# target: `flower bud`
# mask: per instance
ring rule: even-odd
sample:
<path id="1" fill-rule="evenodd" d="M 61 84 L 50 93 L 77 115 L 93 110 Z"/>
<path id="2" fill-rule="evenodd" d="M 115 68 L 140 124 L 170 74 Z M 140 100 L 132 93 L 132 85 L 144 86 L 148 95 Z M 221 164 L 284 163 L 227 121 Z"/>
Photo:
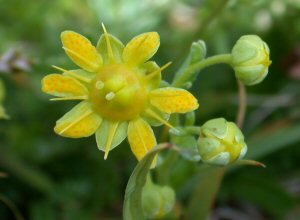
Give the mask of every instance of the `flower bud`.
<path id="1" fill-rule="evenodd" d="M 198 148 L 202 161 L 208 163 L 218 165 L 226 165 L 232 163 L 237 160 L 243 158 L 247 151 L 247 146 L 244 141 L 244 137 L 242 133 L 235 123 L 226 121 L 224 118 L 218 118 L 207 121 L 201 128 L 200 135 L 198 141 Z"/>
<path id="2" fill-rule="evenodd" d="M 232 50 L 232 66 L 235 72 L 236 77 L 242 82 L 246 85 L 254 85 L 259 83 L 266 77 L 268 72 L 268 68 L 271 63 L 269 56 L 270 51 L 266 43 L 259 37 L 255 35 L 244 35 L 237 41 Z"/>
<path id="3" fill-rule="evenodd" d="M 142 206 L 144 213 L 145 214 L 147 218 L 159 218 L 164 216 L 171 211 L 174 205 L 175 201 L 175 193 L 173 189 L 167 186 L 161 186 L 151 183 L 149 183 L 144 186 L 142 194 Z"/>

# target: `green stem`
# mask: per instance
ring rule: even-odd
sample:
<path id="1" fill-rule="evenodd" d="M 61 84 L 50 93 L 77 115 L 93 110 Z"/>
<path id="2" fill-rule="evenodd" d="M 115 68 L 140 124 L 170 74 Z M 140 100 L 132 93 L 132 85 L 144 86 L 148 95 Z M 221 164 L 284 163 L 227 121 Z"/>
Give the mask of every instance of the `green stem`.
<path id="1" fill-rule="evenodd" d="M 199 126 L 187 126 L 183 128 L 185 129 L 184 130 L 190 134 L 197 135 L 199 135 L 201 130 L 201 127 Z"/>
<path id="2" fill-rule="evenodd" d="M 239 107 L 236 119 L 237 126 L 238 125 L 241 129 L 243 126 L 246 113 L 247 103 L 247 96 L 246 89 L 244 84 L 238 80 L 237 80 L 239 92 Z"/>
<path id="3" fill-rule="evenodd" d="M 191 77 L 189 76 L 195 72 L 199 72 L 200 70 L 212 65 L 217 64 L 223 63 L 231 65 L 231 54 L 221 54 L 219 55 L 212 56 L 201 61 L 193 64 L 187 68 L 185 72 L 179 76 L 175 78 L 172 84 L 172 86 L 177 87 L 184 87 Z"/>
<path id="4" fill-rule="evenodd" d="M 24 218 L 19 210 L 16 206 L 12 201 L 2 194 L 0 194 L 0 201 L 1 201 L 11 210 L 14 215 L 16 220 L 24 220 Z"/>

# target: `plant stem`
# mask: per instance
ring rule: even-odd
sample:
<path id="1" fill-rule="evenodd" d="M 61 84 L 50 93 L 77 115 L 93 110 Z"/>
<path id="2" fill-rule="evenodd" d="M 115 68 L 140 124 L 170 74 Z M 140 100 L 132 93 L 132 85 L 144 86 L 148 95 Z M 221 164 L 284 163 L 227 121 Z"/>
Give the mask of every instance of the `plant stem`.
<path id="1" fill-rule="evenodd" d="M 16 206 L 12 201 L 2 194 L 0 194 L 0 201 L 1 201 L 11 210 L 14 215 L 16 219 L 17 220 L 24 220 L 24 218 L 19 210 Z"/>
<path id="2" fill-rule="evenodd" d="M 247 97 L 246 90 L 245 86 L 241 81 L 237 80 L 238 87 L 239 91 L 239 107 L 237 115 L 236 120 L 237 125 L 241 128 L 243 127 L 246 111 L 247 103 Z"/>
<path id="3" fill-rule="evenodd" d="M 174 79 L 172 86 L 177 87 L 184 87 L 187 82 L 189 82 L 190 78 L 190 75 L 195 72 L 199 72 L 202 69 L 215 64 L 225 63 L 227 64 L 231 64 L 231 54 L 219 54 L 221 55 L 217 55 L 209 57 L 199 62 L 195 63 L 188 67 L 184 73 Z"/>
<path id="4" fill-rule="evenodd" d="M 200 126 L 187 126 L 183 129 L 186 129 L 184 130 L 190 134 L 197 135 L 199 135 L 200 134 L 201 128 Z"/>

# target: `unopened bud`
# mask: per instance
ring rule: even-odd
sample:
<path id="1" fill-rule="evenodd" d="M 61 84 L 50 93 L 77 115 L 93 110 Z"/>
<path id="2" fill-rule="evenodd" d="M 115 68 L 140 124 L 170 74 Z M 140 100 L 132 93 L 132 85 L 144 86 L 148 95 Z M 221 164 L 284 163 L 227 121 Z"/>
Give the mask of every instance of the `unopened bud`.
<path id="1" fill-rule="evenodd" d="M 198 148 L 202 161 L 207 163 L 219 165 L 226 165 L 232 163 L 237 160 L 243 158 L 247 151 L 247 146 L 244 141 L 244 137 L 242 133 L 235 123 L 231 122 L 227 122 L 224 118 L 218 118 L 207 121 L 201 128 L 200 135 L 198 141 Z"/>
<path id="2" fill-rule="evenodd" d="M 246 85 L 254 85 L 259 83 L 267 76 L 268 72 L 268 68 L 271 63 L 269 55 L 270 53 L 269 49 L 266 43 L 259 37 L 255 35 L 244 35 L 237 41 L 232 50 L 232 66 L 235 72 L 236 77 L 242 82 Z"/>
<path id="3" fill-rule="evenodd" d="M 168 186 L 162 186 L 151 183 L 152 184 L 146 184 L 143 189 L 142 198 L 142 206 L 145 214 L 147 218 L 154 219 L 163 217 L 171 211 L 174 205 L 175 201 L 175 193 L 173 189 Z"/>

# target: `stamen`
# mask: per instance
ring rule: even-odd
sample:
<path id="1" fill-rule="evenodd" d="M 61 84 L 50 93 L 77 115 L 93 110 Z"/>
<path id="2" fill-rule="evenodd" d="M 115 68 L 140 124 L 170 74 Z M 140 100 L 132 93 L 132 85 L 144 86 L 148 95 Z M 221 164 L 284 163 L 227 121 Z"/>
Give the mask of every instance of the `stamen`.
<path id="1" fill-rule="evenodd" d="M 88 96 L 86 95 L 82 96 L 77 96 L 65 97 L 51 98 L 50 101 L 56 101 L 71 100 L 84 100 L 88 99 Z"/>
<path id="2" fill-rule="evenodd" d="M 155 76 L 160 73 L 165 69 L 171 65 L 172 63 L 173 62 L 169 62 L 165 64 L 165 65 L 158 69 L 152 72 L 145 77 L 146 80 L 150 80 Z"/>
<path id="3" fill-rule="evenodd" d="M 52 66 L 52 67 L 63 72 L 65 72 L 70 75 L 73 76 L 73 77 L 85 82 L 90 83 L 91 81 L 91 79 L 85 77 L 77 74 L 76 73 L 69 70 L 64 69 L 60 67 L 53 65 Z"/>
<path id="4" fill-rule="evenodd" d="M 110 125 L 108 138 L 106 146 L 105 151 L 104 159 L 106 160 L 108 156 L 108 154 L 110 150 L 113 140 L 114 137 L 118 126 L 119 124 L 119 122 L 115 122 Z"/>
<path id="5" fill-rule="evenodd" d="M 98 66 L 98 65 L 90 61 L 82 56 L 76 52 L 68 48 L 64 47 L 62 47 L 64 50 L 72 54 L 78 58 L 82 60 L 81 61 L 85 62 L 89 64 L 94 68 L 96 69 Z"/>
<path id="6" fill-rule="evenodd" d="M 114 62 L 115 61 L 114 57 L 113 52 L 110 41 L 107 30 L 106 29 L 103 23 L 101 23 L 103 30 L 106 41 L 108 53 L 109 58 L 111 62 Z"/>
<path id="7" fill-rule="evenodd" d="M 98 90 L 104 89 L 103 88 L 104 86 L 104 82 L 100 80 L 99 79 L 96 83 L 96 85 L 95 85 Z"/>
<path id="8" fill-rule="evenodd" d="M 60 132 L 59 131 L 60 136 L 62 134 L 76 124 L 86 117 L 93 113 L 94 112 L 90 109 L 89 109 L 76 120 L 71 123 L 65 128 Z"/>
<path id="9" fill-rule="evenodd" d="M 162 123 L 166 125 L 166 126 L 170 128 L 174 131 L 177 132 L 181 132 L 169 123 L 169 122 L 162 118 L 156 113 L 150 109 L 148 107 L 145 112 Z"/>
<path id="10" fill-rule="evenodd" d="M 115 97 L 115 93 L 113 92 L 108 92 L 110 93 L 106 94 L 105 98 L 109 101 L 113 99 Z"/>

